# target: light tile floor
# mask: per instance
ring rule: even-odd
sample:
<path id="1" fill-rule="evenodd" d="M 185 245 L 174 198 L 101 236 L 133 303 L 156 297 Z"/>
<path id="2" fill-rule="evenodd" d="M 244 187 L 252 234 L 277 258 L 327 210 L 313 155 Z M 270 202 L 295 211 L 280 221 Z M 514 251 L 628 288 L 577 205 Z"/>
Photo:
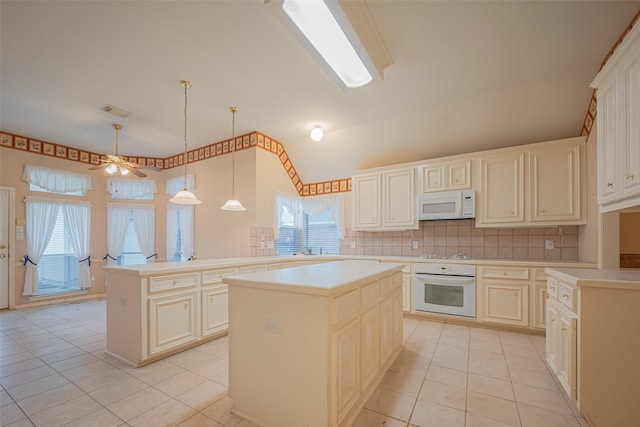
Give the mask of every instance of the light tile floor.
<path id="1" fill-rule="evenodd" d="M 213 427 L 228 426 L 251 427 L 251 423 L 230 413 L 232 402 L 227 396 L 228 378 L 228 342 L 226 336 L 141 368 L 133 368 L 105 354 L 105 301 L 90 301 L 80 303 L 55 305 L 0 313 L 0 426 L 154 426 Z M 355 422 L 354 427 L 459 426 L 587 426 L 584 421 L 562 393 L 543 361 L 544 337 L 406 318 L 404 324 L 404 348 Z"/>

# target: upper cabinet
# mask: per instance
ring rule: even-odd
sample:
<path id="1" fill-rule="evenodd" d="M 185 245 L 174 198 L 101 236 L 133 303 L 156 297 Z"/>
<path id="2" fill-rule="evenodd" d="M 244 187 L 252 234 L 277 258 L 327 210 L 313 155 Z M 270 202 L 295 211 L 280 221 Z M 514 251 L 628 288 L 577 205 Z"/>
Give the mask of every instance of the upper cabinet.
<path id="1" fill-rule="evenodd" d="M 353 228 L 357 230 L 369 230 L 376 231 L 417 229 L 419 225 L 417 218 L 417 205 L 415 187 L 416 167 L 405 167 L 404 168 L 390 169 L 377 172 L 369 172 L 361 174 L 353 174 L 352 179 L 353 214 Z"/>
<path id="2" fill-rule="evenodd" d="M 576 225 L 586 223 L 585 210 L 584 183 L 586 174 L 584 156 L 585 156 L 584 137 L 577 137 L 564 140 L 535 144 L 509 149 L 501 150 L 481 156 L 481 187 L 478 195 L 479 205 L 476 225 L 489 227 L 510 226 Z"/>
<path id="3" fill-rule="evenodd" d="M 423 193 L 429 192 L 471 189 L 471 159 L 462 159 L 456 160 L 428 163 L 420 167 L 421 184 Z"/>
<path id="4" fill-rule="evenodd" d="M 616 50 L 614 54 L 593 81 L 592 86 L 597 89 L 598 182 L 598 202 L 601 212 L 605 212 L 640 205 L 640 28 L 635 26 Z"/>

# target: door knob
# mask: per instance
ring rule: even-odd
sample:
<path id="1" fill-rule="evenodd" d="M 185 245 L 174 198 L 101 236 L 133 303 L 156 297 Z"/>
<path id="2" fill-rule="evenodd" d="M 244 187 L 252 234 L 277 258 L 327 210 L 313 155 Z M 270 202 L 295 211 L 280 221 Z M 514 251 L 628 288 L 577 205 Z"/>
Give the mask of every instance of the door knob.
<path id="1" fill-rule="evenodd" d="M 0 254 L 0 259 L 2 259 L 6 257 L 6 254 Z"/>

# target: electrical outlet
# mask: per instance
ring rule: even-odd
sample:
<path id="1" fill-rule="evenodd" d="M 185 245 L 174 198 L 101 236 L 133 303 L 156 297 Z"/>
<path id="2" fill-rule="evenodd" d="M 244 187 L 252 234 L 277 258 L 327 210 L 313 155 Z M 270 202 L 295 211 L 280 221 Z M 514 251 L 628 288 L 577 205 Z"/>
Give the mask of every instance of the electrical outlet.
<path id="1" fill-rule="evenodd" d="M 274 248 L 274 244 L 273 241 L 268 241 L 267 244 L 267 249 L 272 249 Z"/>
<path id="2" fill-rule="evenodd" d="M 280 325 L 279 321 L 272 319 L 264 319 L 264 332 L 280 335 Z"/>
<path id="3" fill-rule="evenodd" d="M 412 241 L 412 249 L 418 249 L 419 246 L 418 241 L 414 241 L 416 240 Z"/>
<path id="4" fill-rule="evenodd" d="M 351 249 L 355 249 L 356 247 L 356 242 L 352 240 L 350 243 L 350 247 Z"/>
<path id="5" fill-rule="evenodd" d="M 554 241 L 552 240 L 546 240 L 545 243 L 545 249 L 549 250 L 550 249 L 554 249 L 555 247 Z"/>
<path id="6" fill-rule="evenodd" d="M 266 242 L 262 241 L 260 243 L 260 249 L 265 249 L 265 243 Z"/>

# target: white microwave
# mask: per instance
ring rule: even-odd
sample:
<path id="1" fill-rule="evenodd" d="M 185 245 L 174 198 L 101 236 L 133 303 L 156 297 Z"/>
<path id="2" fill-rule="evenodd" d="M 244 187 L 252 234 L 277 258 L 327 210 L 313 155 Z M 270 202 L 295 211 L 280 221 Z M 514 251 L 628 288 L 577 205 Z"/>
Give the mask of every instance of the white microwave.
<path id="1" fill-rule="evenodd" d="M 456 191 L 425 193 L 420 194 L 418 198 L 418 220 L 435 220 L 458 219 L 475 218 L 475 190 L 462 190 Z"/>

